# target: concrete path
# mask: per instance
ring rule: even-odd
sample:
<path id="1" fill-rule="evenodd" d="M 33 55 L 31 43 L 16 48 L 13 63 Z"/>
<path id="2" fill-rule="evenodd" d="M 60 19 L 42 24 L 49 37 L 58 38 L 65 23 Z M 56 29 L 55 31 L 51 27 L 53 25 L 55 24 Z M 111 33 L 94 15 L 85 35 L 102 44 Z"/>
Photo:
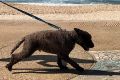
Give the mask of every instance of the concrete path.
<path id="1" fill-rule="evenodd" d="M 0 80 L 17 80 L 15 79 L 20 80 L 69 80 L 74 78 L 78 76 L 79 76 L 79 72 L 77 71 L 69 65 L 67 65 L 69 68 L 69 70 L 63 71 L 59 70 L 59 69 L 56 62 L 57 60 L 57 59 L 56 55 L 52 54 L 50 54 L 43 52 L 36 51 L 30 58 L 26 59 L 25 59 L 17 64 L 13 67 L 13 71 L 11 72 L 8 71 L 5 67 L 5 65 L 9 62 L 10 58 L 10 52 L 13 47 L 15 43 L 16 42 L 9 41 L 11 42 L 6 43 L 1 47 L 0 48 L 0 70 L 1 68 L 0 73 Z M 72 57 L 72 59 L 78 63 L 78 64 L 86 69 L 90 69 L 93 65 L 95 62 L 92 56 L 86 53 L 85 55 L 84 52 L 81 52 L 80 48 L 77 44 L 75 48 L 72 52 L 71 51 L 70 57 Z M 19 52 L 22 48 L 22 46 L 15 52 L 15 53 Z"/>
<path id="2" fill-rule="evenodd" d="M 88 52 L 92 55 L 87 54 L 87 53 L 83 55 L 79 53 L 81 53 L 82 52 L 78 52 L 78 47 L 71 53 L 73 53 L 72 57 L 76 57 L 81 58 L 88 59 L 88 63 L 80 62 L 80 65 L 86 69 L 85 73 L 82 73 L 82 74 L 73 70 L 72 70 L 69 72 L 60 72 L 58 68 L 54 67 L 52 68 L 50 67 L 52 66 L 48 67 L 48 63 L 49 65 L 55 65 L 56 67 L 55 60 L 55 55 L 49 55 L 44 53 L 40 53 L 44 55 L 41 57 L 39 56 L 38 58 L 39 53 L 37 52 L 36 51 L 36 55 L 32 56 L 30 60 L 29 59 L 22 64 L 23 63 L 18 64 L 14 70 L 14 72 L 12 72 L 16 74 L 12 74 L 4 68 L 4 64 L 5 66 L 8 61 L 9 54 L 8 56 L 8 54 L 11 49 L 13 45 L 13 44 L 7 47 L 1 48 L 0 55 L 1 53 L 0 62 L 0 67 L 1 69 L 0 74 L 3 76 L 0 76 L 0 80 L 5 79 L 14 79 L 19 78 L 19 80 L 22 80 L 23 78 L 32 80 L 37 79 L 42 79 L 49 80 L 49 79 L 53 80 L 57 79 L 58 80 L 119 80 L 120 78 L 120 50 L 106 51 L 90 51 Z M 43 62 L 42 61 L 42 66 L 44 64 L 46 65 L 44 67 L 41 66 L 37 64 L 36 65 L 36 60 L 40 59 L 42 58 L 44 60 L 51 61 L 53 58 L 52 63 Z M 41 72 L 41 70 L 47 70 L 49 71 L 49 72 Z M 97 62 L 93 64 L 92 60 L 98 61 Z M 52 56 L 52 58 L 48 59 L 48 57 Z M 29 67 L 28 64 L 31 64 Z M 51 76 L 55 76 L 56 77 L 51 77 Z M 3 57 L 7 56 L 6 57 L 6 58 Z M 46 66 L 47 63 L 47 67 L 45 67 Z M 78 53 L 80 54 L 75 54 Z M 22 67 L 21 69 L 19 68 Z M 50 71 L 49 70 L 53 70 L 51 71 Z M 53 72 L 52 74 L 50 73 Z M 91 67 L 92 65 L 92 69 Z M 73 73 L 75 72 L 75 74 Z M 35 60 L 32 60 L 33 59 Z M 41 69 L 42 68 L 44 69 Z M 37 74 L 38 73 L 40 74 Z"/>
<path id="3" fill-rule="evenodd" d="M 118 50 L 114 50 L 116 51 L 95 51 L 89 52 L 93 55 L 94 55 L 97 61 L 95 65 L 93 66 L 91 70 L 86 70 L 86 72 L 82 74 L 81 74 L 78 76 L 70 80 L 120 80 L 120 51 Z"/>
<path id="4" fill-rule="evenodd" d="M 112 51 L 90 51 L 91 56 L 94 56 L 94 58 L 97 62 L 93 64 L 91 69 L 87 68 L 86 69 L 85 73 L 83 73 L 75 72 L 77 74 L 74 74 L 74 69 L 69 72 L 62 72 L 58 71 L 58 70 L 55 66 L 54 68 L 48 67 L 45 68 L 45 65 L 44 68 L 45 69 L 51 68 L 52 71 L 49 72 L 51 73 L 43 72 L 40 71 L 43 69 L 40 69 L 40 65 L 36 64 L 34 60 L 30 61 L 31 59 L 26 62 L 26 61 L 22 64 L 23 63 L 18 64 L 14 70 L 15 71 L 11 73 L 4 68 L 1 67 L 1 71 L 0 71 L 2 76 L 0 76 L 0 80 L 4 79 L 8 80 L 6 79 L 14 79 L 12 80 L 19 78 L 17 79 L 22 80 L 23 78 L 32 80 L 36 79 L 53 80 L 57 79 L 58 80 L 119 80 L 120 78 L 120 52 L 119 50 L 116 50 Z M 6 64 L 6 62 L 4 62 L 8 59 L 7 58 L 3 59 L 0 59 L 1 63 L 0 62 L 1 66 Z M 4 55 L 4 57 L 7 53 L 6 54 L 4 53 L 9 51 L 9 48 L 5 48 L 7 49 L 3 49 L 3 53 L 5 54 L 1 54 L 1 56 Z M 54 63 L 50 63 L 50 65 L 57 65 Z M 83 64 L 85 68 L 85 65 L 89 66 L 90 68 L 90 65 L 85 64 Z M 32 65 L 28 66 L 26 66 L 30 63 Z M 48 60 L 48 57 L 46 57 L 48 61 L 51 60 L 51 59 Z M 37 57 L 34 57 L 36 58 L 32 58 L 36 60 Z M 44 52 L 44 56 L 46 56 L 45 54 Z M 19 67 L 24 66 L 21 68 Z M 41 68 L 43 68 L 42 65 Z M 52 75 L 51 72 L 52 72 L 53 72 Z M 38 57 L 37 53 L 36 54 Z M 53 56 L 55 55 L 50 55 Z M 46 66 L 46 61 L 45 64 Z M 33 68 L 30 67 L 32 66 Z M 75 50 L 74 52 L 76 52 Z M 85 55 L 84 57 L 86 57 Z M 28 68 L 25 68 L 26 67 Z M 33 70 L 35 71 L 32 71 Z M 53 71 L 54 70 L 56 71 Z M 14 73 L 16 74 L 13 74 Z M 53 77 L 54 76 L 56 77 Z"/>

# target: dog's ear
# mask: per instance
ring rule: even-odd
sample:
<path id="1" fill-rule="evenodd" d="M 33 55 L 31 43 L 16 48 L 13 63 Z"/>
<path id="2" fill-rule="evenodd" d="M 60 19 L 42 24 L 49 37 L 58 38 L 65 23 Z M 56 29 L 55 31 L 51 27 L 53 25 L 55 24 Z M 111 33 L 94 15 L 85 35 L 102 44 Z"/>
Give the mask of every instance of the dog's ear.
<path id="1" fill-rule="evenodd" d="M 74 29 L 77 33 L 78 34 L 82 31 L 78 28 L 74 28 Z"/>
<path id="2" fill-rule="evenodd" d="M 86 37 L 90 37 L 91 39 L 91 36 L 87 31 L 81 30 L 77 28 L 74 28 L 74 29 L 78 35 L 82 37 L 82 38 Z"/>
<path id="3" fill-rule="evenodd" d="M 83 37 L 87 35 L 88 34 L 90 34 L 88 32 L 81 30 L 78 28 L 74 28 L 74 29 L 78 35 L 82 36 L 80 37 L 84 36 Z"/>

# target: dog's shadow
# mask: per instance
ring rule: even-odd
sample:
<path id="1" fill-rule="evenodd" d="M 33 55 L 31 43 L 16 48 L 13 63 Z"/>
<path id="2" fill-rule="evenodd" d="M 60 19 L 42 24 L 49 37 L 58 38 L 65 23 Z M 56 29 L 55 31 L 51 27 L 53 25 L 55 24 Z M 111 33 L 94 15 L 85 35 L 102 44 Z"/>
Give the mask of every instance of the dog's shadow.
<path id="1" fill-rule="evenodd" d="M 24 61 L 32 61 L 39 60 L 41 61 L 37 62 L 38 64 L 48 67 L 59 67 L 56 65 L 48 64 L 48 62 L 57 62 L 57 56 L 55 55 L 32 55 L 31 57 L 21 60 Z M 94 63 L 97 61 L 91 60 L 82 59 L 72 58 L 75 62 L 80 63 Z M 4 58 L 0 59 L 0 61 L 9 62 L 10 60 L 10 58 Z"/>
<path id="2" fill-rule="evenodd" d="M 43 74 L 56 74 L 67 73 L 71 73 L 81 75 L 88 75 L 93 76 L 91 75 L 95 76 L 93 75 L 98 76 L 109 76 L 107 75 L 111 76 L 116 75 L 120 75 L 120 72 L 113 72 L 98 70 L 90 70 L 86 69 L 83 73 L 80 72 L 75 70 L 75 69 L 64 70 L 56 69 L 39 69 L 41 68 L 37 69 L 39 68 L 35 69 L 30 68 L 32 69 L 30 69 L 26 68 L 28 69 L 24 68 L 22 69 L 18 68 L 20 69 L 17 68 L 13 70 L 28 70 L 30 71 L 26 71 L 22 72 L 24 71 L 18 72 L 13 72 L 13 74 L 27 73 L 31 73 L 40 74 L 40 73 Z"/>
<path id="3" fill-rule="evenodd" d="M 19 72 L 21 71 L 17 72 L 13 72 L 13 74 L 26 73 L 36 73 L 49 74 L 64 73 L 70 73 L 84 75 L 120 75 L 120 73 L 118 72 L 110 72 L 106 71 L 94 70 L 85 70 L 85 72 L 83 73 L 81 73 L 77 71 L 74 69 L 65 70 L 63 71 L 58 68 L 56 70 L 56 68 L 54 69 L 52 68 L 53 69 L 49 68 L 45 69 L 47 68 L 42 69 L 38 68 L 32 69 L 34 68 L 16 68 L 12 70 L 26 70 L 23 72 L 24 71 Z M 56 62 L 57 60 L 57 56 L 53 55 L 34 55 L 29 58 L 28 58 L 21 61 L 32 61 L 39 60 L 41 61 L 37 62 L 38 64 L 48 67 L 58 67 L 56 65 L 52 65 L 47 63 L 48 62 Z M 90 63 L 94 63 L 97 61 L 91 60 L 81 59 L 73 58 L 72 59 L 78 63 L 86 63 L 84 64 Z M 0 61 L 9 62 L 10 58 L 3 58 L 1 59 L 0 60 Z"/>

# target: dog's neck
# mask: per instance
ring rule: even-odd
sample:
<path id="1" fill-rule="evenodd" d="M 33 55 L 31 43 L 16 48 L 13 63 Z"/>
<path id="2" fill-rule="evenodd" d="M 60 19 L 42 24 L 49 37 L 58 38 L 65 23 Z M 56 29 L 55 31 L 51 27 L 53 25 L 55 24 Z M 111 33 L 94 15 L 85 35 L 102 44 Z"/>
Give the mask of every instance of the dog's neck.
<path id="1" fill-rule="evenodd" d="M 75 41 L 78 36 L 78 35 L 75 30 L 71 30 L 73 31 L 69 31 L 69 34 L 74 41 Z"/>

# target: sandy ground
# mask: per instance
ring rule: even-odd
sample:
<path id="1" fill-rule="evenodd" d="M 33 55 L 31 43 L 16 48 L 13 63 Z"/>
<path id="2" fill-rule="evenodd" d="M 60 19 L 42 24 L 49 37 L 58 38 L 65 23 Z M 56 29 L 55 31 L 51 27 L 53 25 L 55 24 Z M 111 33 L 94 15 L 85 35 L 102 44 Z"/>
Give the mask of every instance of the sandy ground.
<path id="1" fill-rule="evenodd" d="M 70 6 L 67 6 L 63 5 L 65 6 L 60 5 L 62 6 L 56 6 L 58 5 L 54 6 L 50 5 L 52 6 L 47 5 L 43 4 L 45 5 L 33 5 L 19 4 L 15 4 L 11 3 L 13 4 L 9 3 L 12 5 L 16 7 L 27 11 L 33 14 L 75 14 L 84 13 L 82 14 L 87 13 L 91 13 L 101 11 L 120 11 L 120 5 L 113 5 L 109 4 L 105 5 L 104 4 L 90 5 L 84 5 L 86 6 L 82 5 Z M 16 12 L 15 11 L 15 10 L 10 8 L 5 5 L 1 3 L 0 4 L 0 12 L 1 16 L 2 14 L 6 15 L 8 14 L 13 15 L 20 14 L 22 13 Z"/>
<path id="2" fill-rule="evenodd" d="M 64 29 L 71 30 L 75 27 L 77 27 L 79 28 L 87 31 L 93 35 L 93 40 L 95 44 L 95 48 L 92 50 L 119 50 L 120 48 L 120 34 L 120 25 L 119 27 L 120 21 L 119 23 L 120 17 L 120 5 L 109 5 L 111 4 L 106 5 L 102 4 L 98 5 L 74 6 L 59 6 L 35 5 L 17 4 L 10 4 L 16 7 L 31 13 L 40 17 L 57 25 L 58 25 Z M 11 38 L 9 35 L 8 39 L 12 39 L 12 37 L 15 33 L 15 35 L 24 36 L 23 32 L 24 33 L 28 34 L 29 33 L 41 30 L 52 29 L 43 23 L 37 21 L 19 12 L 1 3 L 0 4 L 0 29 L 1 27 L 0 32 L 4 32 L 4 35 L 2 34 L 0 40 L 5 41 L 4 36 L 5 34 L 6 35 L 10 32 L 6 31 L 6 28 L 10 30 L 8 31 L 12 31 L 11 36 Z M 22 30 L 23 33 L 22 34 L 19 30 Z M 18 30 L 16 29 L 16 25 L 18 29 L 19 28 Z M 17 31 L 17 33 L 15 32 Z"/>
<path id="3" fill-rule="evenodd" d="M 55 55 L 51 55 L 43 52 L 41 54 L 44 56 L 39 56 L 39 52 L 37 52 L 29 59 L 16 65 L 14 68 L 13 74 L 7 71 L 4 67 L 8 62 L 9 58 L 9 52 L 17 40 L 18 40 L 22 37 L 33 32 L 50 29 L 54 30 L 56 30 L 41 22 L 39 22 L 20 13 L 0 3 L 0 49 L 1 47 L 0 56 L 0 61 L 1 67 L 0 65 L 1 70 L 0 73 L 2 77 L 0 77 L 0 80 L 7 79 L 13 80 L 17 79 L 21 80 L 25 79 L 26 80 L 40 80 L 38 79 L 45 80 L 67 80 L 79 75 L 74 71 L 72 70 L 64 73 L 64 72 L 59 71 L 55 62 L 56 58 L 56 56 Z M 60 26 L 64 29 L 71 30 L 75 27 L 88 31 L 92 36 L 93 41 L 95 45 L 95 47 L 91 50 L 95 51 L 104 50 L 119 50 L 120 48 L 120 21 L 119 23 L 120 17 L 120 6 L 118 5 L 100 5 L 72 6 L 55 6 L 35 5 L 31 5 L 11 4 L 19 8 L 27 11 L 38 16 L 43 18 L 50 22 L 51 22 Z M 89 69 L 93 64 L 93 62 L 87 60 L 93 60 L 92 57 L 84 53 L 83 49 L 77 45 L 76 44 L 76 48 L 72 51 L 71 56 L 71 57 L 75 58 L 80 65 L 87 69 Z M 83 63 L 78 60 L 82 58 L 83 59 Z M 4 46 L 8 46 L 4 48 L 3 49 Z M 42 58 L 39 60 L 37 59 Z M 53 76 L 54 74 L 54 77 L 50 77 Z M 49 57 L 50 59 L 47 58 Z"/>
<path id="4" fill-rule="evenodd" d="M 64 72 L 61 72 L 57 66 L 56 61 L 56 56 L 54 55 L 49 54 L 42 52 L 38 52 L 34 53 L 34 55 L 27 60 L 25 60 L 25 61 L 15 65 L 14 68 L 13 72 L 11 74 L 10 72 L 6 70 L 4 66 L 8 63 L 9 58 L 7 57 L 10 57 L 10 53 L 9 55 L 11 49 L 17 40 L 18 40 L 22 37 L 33 32 L 44 30 L 52 29 L 54 30 L 53 28 L 49 27 L 45 24 L 34 21 L 30 21 L 26 20 L 22 21 L 12 21 L 8 20 L 8 21 L 1 20 L 0 31 L 1 32 L 0 37 L 0 47 L 2 48 L 0 52 L 1 57 L 0 58 L 0 62 L 1 66 L 0 67 L 2 70 L 1 72 L 0 70 L 1 78 L 2 79 L 14 79 L 24 80 L 29 79 L 33 80 L 37 79 L 50 80 L 65 80 L 73 78 L 79 75 L 76 71 L 72 70 Z M 86 69 L 90 69 L 93 65 L 94 61 L 91 61 L 94 59 L 91 56 L 85 53 L 84 52 L 82 48 L 77 45 L 76 44 L 76 48 L 72 51 L 70 56 L 73 58 L 75 58 L 76 62 L 80 64 L 80 65 Z M 55 21 L 49 21 L 52 22 L 57 22 Z M 54 75 L 54 77 L 50 77 Z M 2 47 L 6 46 L 5 47 L 5 48 Z M 8 78 L 5 77 L 8 76 Z M 7 46 L 9 47 L 6 47 Z"/>
<path id="5" fill-rule="evenodd" d="M 58 25 L 62 26 L 63 29 L 71 30 L 75 27 L 88 31 L 93 36 L 92 38 L 95 44 L 95 47 L 91 50 L 119 50 L 120 48 L 120 25 L 119 27 L 120 22 L 116 21 L 98 21 L 94 22 L 90 21 L 85 22 L 79 21 L 80 22 L 69 21 L 71 22 L 67 21 L 48 21 L 54 23 Z M 0 23 L 0 32 L 3 34 L 0 34 L 0 41 L 1 43 L 9 41 L 16 39 L 20 39 L 21 37 L 26 35 L 27 34 L 37 31 L 49 29 L 54 29 L 50 27 L 43 23 L 40 23 L 36 21 L 30 21 L 26 20 L 22 21 L 18 20 L 19 21 L 14 21 L 1 20 Z M 8 35 L 9 33 L 9 37 Z M 6 36 L 8 37 L 5 37 Z"/>

